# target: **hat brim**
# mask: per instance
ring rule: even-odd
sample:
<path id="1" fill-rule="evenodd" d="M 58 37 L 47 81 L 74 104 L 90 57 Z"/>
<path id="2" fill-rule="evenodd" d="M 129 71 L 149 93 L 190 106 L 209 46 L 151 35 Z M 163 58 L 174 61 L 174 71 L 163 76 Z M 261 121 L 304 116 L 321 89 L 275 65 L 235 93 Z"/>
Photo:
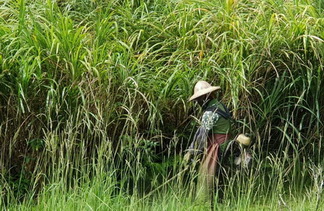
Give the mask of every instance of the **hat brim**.
<path id="1" fill-rule="evenodd" d="M 205 95 L 214 91 L 220 90 L 221 89 L 220 86 L 213 86 L 211 87 L 210 87 L 206 89 L 201 90 L 196 93 L 189 98 L 189 101 L 195 100 L 197 98 L 201 96 Z"/>

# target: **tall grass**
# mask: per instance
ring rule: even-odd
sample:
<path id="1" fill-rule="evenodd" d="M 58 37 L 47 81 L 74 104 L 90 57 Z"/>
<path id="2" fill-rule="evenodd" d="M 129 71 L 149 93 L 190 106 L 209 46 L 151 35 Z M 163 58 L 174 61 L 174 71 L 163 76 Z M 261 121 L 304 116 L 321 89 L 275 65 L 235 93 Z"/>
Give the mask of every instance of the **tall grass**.
<path id="1" fill-rule="evenodd" d="M 162 209 L 202 209 L 206 206 L 192 202 L 196 172 L 192 170 L 181 175 L 181 154 L 188 144 L 195 129 L 194 117 L 201 115 L 187 100 L 192 93 L 194 82 L 204 79 L 223 88 L 220 98 L 232 108 L 237 123 L 232 133 L 241 132 L 250 133 L 255 141 L 253 148 L 255 162 L 250 171 L 242 169 L 227 171 L 222 187 L 223 201 L 216 207 L 231 209 L 278 209 L 282 207 L 289 209 L 318 209 L 322 206 L 323 168 L 324 95 L 323 84 L 324 29 L 323 3 L 314 0 L 218 1 L 112 1 L 68 0 L 56 1 L 0 0 L 0 135 L 1 139 L 0 168 L 1 207 L 10 205 L 18 209 L 55 209 Z"/>

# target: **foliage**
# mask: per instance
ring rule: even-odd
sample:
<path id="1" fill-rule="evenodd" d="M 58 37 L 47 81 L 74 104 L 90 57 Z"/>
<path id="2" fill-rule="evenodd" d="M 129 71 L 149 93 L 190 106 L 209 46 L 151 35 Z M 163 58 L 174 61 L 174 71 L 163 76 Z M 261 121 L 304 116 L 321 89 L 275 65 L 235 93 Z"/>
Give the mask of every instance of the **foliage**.
<path id="1" fill-rule="evenodd" d="M 78 187 L 85 187 L 89 195 L 101 188 L 91 178 L 110 178 L 109 173 L 115 175 L 111 181 L 105 183 L 108 193 L 97 193 L 108 203 L 116 193 L 115 188 L 121 188 L 116 197 L 127 203 L 156 188 L 179 171 L 180 155 L 189 142 L 194 129 L 192 116 L 200 116 L 194 106 L 187 101 L 197 80 L 204 79 L 222 87 L 222 101 L 231 106 L 238 123 L 235 130 L 252 134 L 255 142 L 253 147 L 255 162 L 248 184 L 240 184 L 240 174 L 234 174 L 228 179 L 233 197 L 227 197 L 228 201 L 234 200 L 235 193 L 247 185 L 252 202 L 261 192 L 267 198 L 278 200 L 272 194 L 290 194 L 294 191 L 306 191 L 304 185 L 308 185 L 310 191 L 315 190 L 312 185 L 316 186 L 318 194 L 321 187 L 320 182 L 314 179 L 314 169 L 323 166 L 324 102 L 323 70 L 324 52 L 324 15 L 323 4 L 317 0 L 268 0 L 264 1 L 226 0 L 217 1 L 183 0 L 176 1 L 68 0 L 45 1 L 37 0 L 0 0 L 0 138 L 0 173 L 2 205 L 22 201 L 31 205 L 38 194 L 50 203 L 51 195 L 71 194 L 78 201 Z M 88 200 L 96 200 L 97 194 L 93 194 Z M 60 193 L 60 188 L 68 190 Z M 75 192 L 68 191 L 75 187 Z M 43 189 L 48 185 L 50 190 Z"/>

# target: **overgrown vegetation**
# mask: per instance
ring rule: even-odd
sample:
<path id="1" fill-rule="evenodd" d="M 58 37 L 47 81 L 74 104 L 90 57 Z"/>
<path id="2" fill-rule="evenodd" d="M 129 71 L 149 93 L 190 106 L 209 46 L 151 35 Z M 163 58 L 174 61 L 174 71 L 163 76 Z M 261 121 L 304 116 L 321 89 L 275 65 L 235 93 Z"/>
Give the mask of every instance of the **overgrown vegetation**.
<path id="1" fill-rule="evenodd" d="M 75 0 L 0 0 L 0 182 L 1 206 L 22 209 L 88 209 L 93 210 L 138 209 L 171 210 L 204 209 L 206 205 L 196 204 L 193 199 L 195 171 L 182 173 L 181 157 L 195 130 L 194 116 L 199 117 L 199 113 L 188 100 L 196 81 L 203 79 L 222 87 L 222 93 L 219 97 L 231 108 L 237 121 L 233 134 L 243 132 L 251 134 L 254 140 L 253 151 L 254 162 L 250 170 L 240 169 L 229 172 L 224 182 L 222 201 L 216 204 L 215 208 L 245 210 L 275 209 L 284 208 L 296 210 L 323 208 L 322 192 L 323 186 L 324 83 L 324 3 L 320 0 L 269 0 L 261 1 L 239 0 L 214 0 L 210 1 L 188 0 L 169 1 Z"/>

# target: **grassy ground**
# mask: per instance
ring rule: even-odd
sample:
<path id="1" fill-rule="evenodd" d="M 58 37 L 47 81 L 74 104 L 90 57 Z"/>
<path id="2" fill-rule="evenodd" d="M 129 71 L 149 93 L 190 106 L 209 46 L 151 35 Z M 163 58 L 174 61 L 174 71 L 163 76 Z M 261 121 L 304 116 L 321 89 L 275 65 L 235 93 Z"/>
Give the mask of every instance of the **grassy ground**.
<path id="1" fill-rule="evenodd" d="M 179 188 L 174 184 L 157 193 L 150 197 L 144 198 L 133 195 L 127 195 L 117 191 L 117 193 L 112 183 L 105 181 L 98 181 L 67 192 L 58 184 L 53 184 L 42 193 L 40 197 L 36 200 L 24 202 L 22 205 L 15 205 L 8 208 L 15 210 L 209 210 L 211 205 L 207 202 L 200 202 L 189 196 L 187 192 Z M 319 202 L 318 195 L 313 191 L 317 190 L 311 190 L 297 196 L 291 195 L 274 194 L 269 198 L 262 194 L 251 200 L 247 191 L 238 197 L 227 196 L 230 198 L 215 201 L 214 210 L 321 210 L 324 206 L 323 200 Z M 250 190 L 252 193 L 254 190 Z"/>
<path id="2" fill-rule="evenodd" d="M 0 0 L 0 206 L 15 209 L 107 209 L 151 209 L 164 210 L 200 208 L 193 199 L 195 171 L 187 173 L 186 179 L 160 186 L 181 171 L 183 150 L 187 147 L 191 140 L 201 113 L 194 104 L 188 102 L 195 82 L 203 79 L 223 88 L 217 97 L 230 107 L 237 122 L 233 128 L 233 135 L 239 132 L 249 133 L 255 142 L 251 149 L 254 161 L 251 170 L 230 171 L 224 180 L 225 190 L 224 201 L 214 207 L 240 210 L 261 209 L 281 209 L 296 210 L 321 208 L 321 194 L 323 186 L 324 79 L 324 5 L 322 0 L 268 0 L 262 1 L 240 0 L 213 0 L 209 1 L 191 0 L 166 1 L 106 0 Z M 145 195 L 150 200 L 141 200 Z"/>

